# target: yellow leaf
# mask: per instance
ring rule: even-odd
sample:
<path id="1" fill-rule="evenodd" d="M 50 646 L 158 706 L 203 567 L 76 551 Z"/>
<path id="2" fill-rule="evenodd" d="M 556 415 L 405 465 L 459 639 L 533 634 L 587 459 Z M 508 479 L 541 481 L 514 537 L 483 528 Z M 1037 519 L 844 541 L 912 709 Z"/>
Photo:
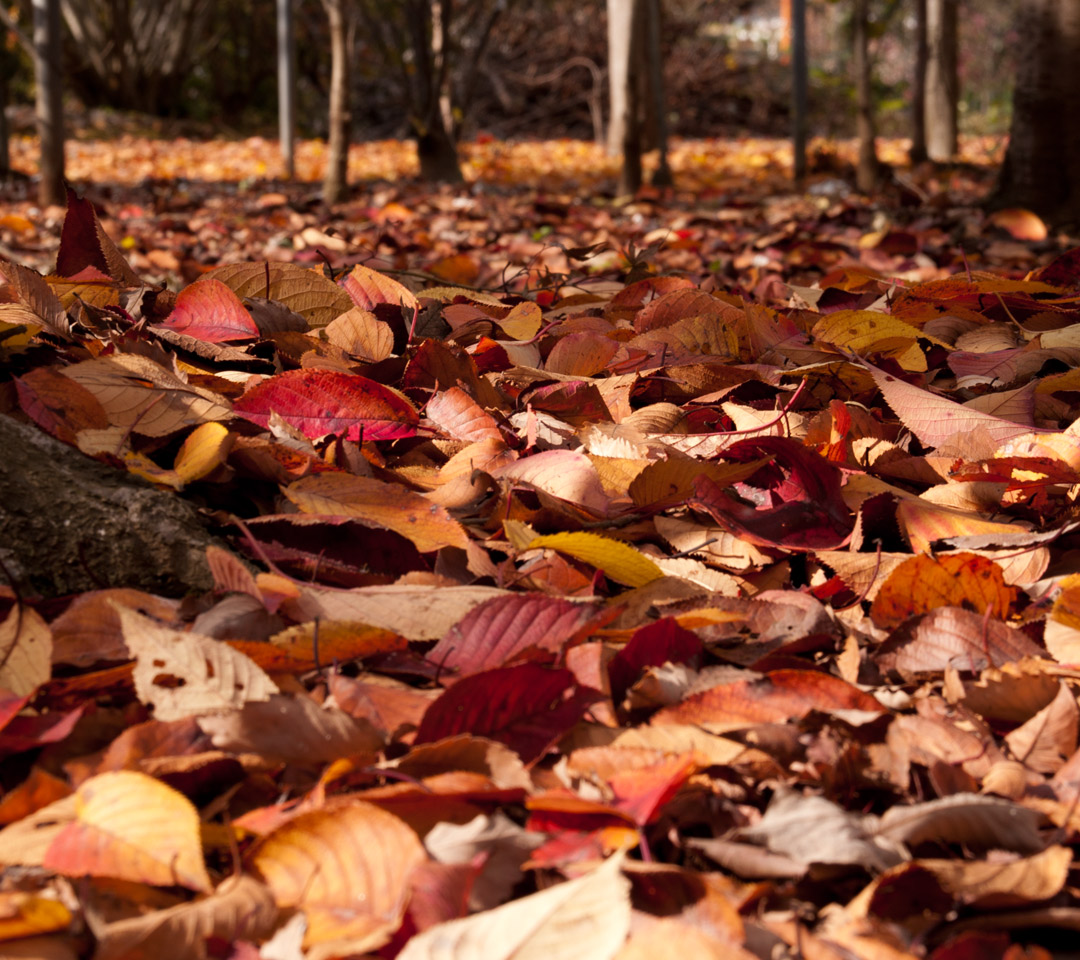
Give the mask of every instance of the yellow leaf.
<path id="1" fill-rule="evenodd" d="M 640 587 L 664 575 L 657 565 L 630 545 L 596 534 L 585 532 L 563 532 L 534 538 L 528 545 L 528 549 L 544 547 L 555 549 L 600 569 L 611 579 L 630 587 Z"/>
<path id="2" fill-rule="evenodd" d="M 504 333 L 514 340 L 519 341 L 529 340 L 537 334 L 542 324 L 542 315 L 539 305 L 531 301 L 525 301 L 512 308 L 506 317 L 498 322 Z"/>
<path id="3" fill-rule="evenodd" d="M 137 771 L 116 771 L 101 774 L 83 782 L 75 795 L 76 818 L 59 832 L 44 855 L 44 867 L 69 876 L 100 876 L 164 886 L 180 885 L 206 893 L 212 887 L 203 859 L 198 811 L 185 796 L 160 781 Z"/>
<path id="4" fill-rule="evenodd" d="M 11 890 L 0 893 L 0 942 L 22 937 L 33 936 L 64 929 L 68 926 L 72 919 L 70 911 L 57 900 L 35 895 L 24 891 Z"/>
<path id="5" fill-rule="evenodd" d="M 817 339 L 859 354 L 879 353 L 894 357 L 904 369 L 915 371 L 926 371 L 925 357 L 917 342 L 918 338 L 922 337 L 940 345 L 948 346 L 923 333 L 916 327 L 890 315 L 868 310 L 840 310 L 825 316 L 815 324 L 811 334 Z"/>
<path id="6" fill-rule="evenodd" d="M 175 472 L 185 485 L 208 475 L 224 461 L 231 446 L 231 435 L 223 425 L 217 422 L 208 422 L 199 426 L 186 438 L 177 455 L 174 466 Z"/>

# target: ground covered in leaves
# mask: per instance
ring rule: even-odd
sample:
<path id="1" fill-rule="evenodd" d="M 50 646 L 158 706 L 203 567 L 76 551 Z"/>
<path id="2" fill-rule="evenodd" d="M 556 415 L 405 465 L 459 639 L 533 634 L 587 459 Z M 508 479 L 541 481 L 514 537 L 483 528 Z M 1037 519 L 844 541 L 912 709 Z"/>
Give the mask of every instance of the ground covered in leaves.
<path id="1" fill-rule="evenodd" d="M 1022 210 L 986 217 L 976 209 L 994 174 L 985 164 L 895 171 L 871 200 L 850 192 L 846 152 L 821 146 L 806 193 L 789 190 L 781 144 L 679 144 L 676 191 L 618 201 L 598 154 L 578 143 L 535 145 L 527 164 L 501 143 L 470 147 L 470 172 L 487 177 L 455 192 L 384 180 L 328 211 L 308 184 L 281 186 L 225 155 L 210 183 L 158 164 L 140 185 L 101 165 L 63 212 L 12 203 L 1 220 L 0 413 L 193 505 L 220 540 L 202 560 L 210 588 L 161 597 L 87 569 L 100 588 L 56 597 L 12 555 L 4 560 L 0 657 L 0 954 L 14 957 L 453 958 L 987 958 L 1043 957 L 1080 926 L 1072 859 L 1080 815 L 1080 577 L 1076 577 L 1080 454 L 1080 252 Z"/>

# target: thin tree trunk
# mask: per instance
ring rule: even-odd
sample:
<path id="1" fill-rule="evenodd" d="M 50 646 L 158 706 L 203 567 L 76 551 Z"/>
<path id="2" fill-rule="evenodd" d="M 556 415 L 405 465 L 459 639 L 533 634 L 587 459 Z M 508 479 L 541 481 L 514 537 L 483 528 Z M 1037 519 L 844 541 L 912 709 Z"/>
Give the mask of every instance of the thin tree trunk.
<path id="1" fill-rule="evenodd" d="M 856 97 L 856 130 L 859 148 L 856 175 L 856 183 L 859 190 L 865 193 L 872 192 L 877 186 L 879 174 L 879 164 L 876 152 L 876 130 L 872 95 L 869 44 L 868 0 L 854 0 L 853 38 L 854 42 L 854 62 Z"/>
<path id="2" fill-rule="evenodd" d="M 1014 93 L 1009 145 L 998 186 L 990 206 L 1019 206 L 1028 208 L 1056 225 L 1080 225 L 1080 127 L 1068 121 L 1074 107 L 1076 92 L 1080 87 L 1080 0 L 1027 0 L 1023 17 L 1019 19 L 1018 70 Z"/>
<path id="3" fill-rule="evenodd" d="M 618 195 L 632 195 L 640 188 L 642 181 L 641 85 L 634 69 L 635 60 L 634 51 L 642 46 L 643 0 L 607 0 L 611 115 L 609 131 L 609 153 L 613 148 L 622 154 L 622 163 L 617 190 Z"/>
<path id="4" fill-rule="evenodd" d="M 608 67 L 610 115 L 607 134 L 607 151 L 610 156 L 618 155 L 623 149 L 629 104 L 629 83 L 633 9 L 635 0 L 607 0 Z"/>
<path id="5" fill-rule="evenodd" d="M 806 34 L 806 0 L 790 0 L 791 59 L 792 79 L 792 132 L 793 154 L 793 176 L 796 183 L 801 184 L 805 179 L 807 171 L 808 64 Z"/>
<path id="6" fill-rule="evenodd" d="M 61 31 L 59 0 L 33 0 L 33 33 L 36 93 L 36 115 L 41 147 L 40 161 L 41 175 L 38 200 L 41 206 L 64 203 L 66 194 L 64 179 L 64 136 L 62 116 Z"/>
<path id="7" fill-rule="evenodd" d="M 6 108 L 9 100 L 10 82 L 9 71 L 11 64 L 11 55 L 5 50 L 0 50 L 0 180 L 8 180 L 11 174 L 10 155 L 10 132 L 6 114 Z"/>
<path id="8" fill-rule="evenodd" d="M 429 75 L 423 79 L 427 98 L 423 127 L 418 131 L 417 150 L 421 178 L 427 181 L 457 183 L 464 182 L 457 153 L 456 130 L 450 75 L 450 41 L 449 32 L 453 9 L 452 0 L 430 0 L 430 41 L 423 39 L 428 46 L 424 53 Z M 416 33 L 418 44 L 422 36 L 426 38 L 426 31 L 421 30 Z"/>
<path id="9" fill-rule="evenodd" d="M 928 62 L 927 11 L 927 0 L 914 0 L 915 8 L 915 59 L 911 90 L 912 132 L 912 144 L 909 156 L 911 164 L 923 163 L 928 157 L 926 138 L 926 87 Z"/>
<path id="10" fill-rule="evenodd" d="M 926 143 L 929 156 L 936 161 L 949 161 L 957 151 L 958 102 L 959 89 L 958 72 L 958 19 L 957 0 L 927 0 L 927 31 L 928 53 L 926 80 Z"/>
<path id="11" fill-rule="evenodd" d="M 328 204 L 340 202 L 346 195 L 350 116 L 348 108 L 348 86 L 345 0 L 322 0 L 329 20 L 331 48 L 331 75 L 329 95 L 329 145 L 327 163 L 323 185 L 323 199 Z"/>
<path id="12" fill-rule="evenodd" d="M 647 52 L 649 93 L 655 120 L 656 146 L 658 150 L 658 166 L 652 175 L 651 182 L 653 186 L 666 187 L 674 184 L 668 156 L 668 128 L 661 45 L 662 15 L 660 0 L 644 0 L 647 15 L 644 26 Z"/>
<path id="13" fill-rule="evenodd" d="M 276 8 L 277 18 L 277 47 L 279 130 L 280 147 L 286 178 L 292 180 L 295 176 L 296 85 L 296 60 L 292 0 L 277 0 Z"/>

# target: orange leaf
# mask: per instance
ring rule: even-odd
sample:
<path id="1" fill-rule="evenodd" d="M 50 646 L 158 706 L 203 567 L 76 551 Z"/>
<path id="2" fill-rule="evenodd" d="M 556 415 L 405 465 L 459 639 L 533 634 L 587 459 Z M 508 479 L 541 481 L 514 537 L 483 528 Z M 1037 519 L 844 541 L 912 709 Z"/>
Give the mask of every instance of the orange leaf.
<path id="1" fill-rule="evenodd" d="M 251 853 L 250 862 L 266 882 L 280 907 L 302 909 L 308 922 L 305 944 L 345 943 L 341 954 L 365 953 L 386 942 L 399 925 L 404 913 L 410 873 L 427 858 L 416 834 L 397 817 L 370 803 L 354 802 L 296 816 L 265 838 Z"/>
<path id="2" fill-rule="evenodd" d="M 894 570 L 879 592 L 871 609 L 871 618 L 876 625 L 884 629 L 892 629 L 910 617 L 944 606 L 967 606 L 979 613 L 988 611 L 999 620 L 1007 616 L 1016 595 L 1016 589 L 1006 585 L 1000 567 L 992 561 L 974 554 L 958 553 L 935 559 L 925 555 L 910 558 Z"/>

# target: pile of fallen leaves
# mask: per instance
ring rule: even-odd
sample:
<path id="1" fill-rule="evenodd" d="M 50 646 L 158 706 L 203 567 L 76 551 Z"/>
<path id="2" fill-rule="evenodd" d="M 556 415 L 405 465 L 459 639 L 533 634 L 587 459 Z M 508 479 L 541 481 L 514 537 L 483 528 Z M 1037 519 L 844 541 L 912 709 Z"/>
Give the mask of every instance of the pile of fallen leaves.
<path id="1" fill-rule="evenodd" d="M 281 260 L 224 263 L 173 293 L 134 271 L 87 202 L 71 197 L 53 274 L 0 263 L 0 347 L 12 376 L 2 385 L 1 408 L 97 459 L 192 500 L 234 548 L 208 551 L 215 590 L 177 600 L 119 586 L 41 602 L 7 583 L 0 632 L 0 864 L 0 953 L 14 957 L 452 958 L 865 957 L 1041 957 L 1037 943 L 1080 924 L 1072 857 L 1080 789 L 1080 587 L 1075 499 L 1080 486 L 1080 251 L 1067 252 L 1024 278 L 973 271 L 907 283 L 849 261 L 772 304 L 629 257 L 619 280 L 501 288 L 391 276 L 358 262 L 338 272 Z"/>

